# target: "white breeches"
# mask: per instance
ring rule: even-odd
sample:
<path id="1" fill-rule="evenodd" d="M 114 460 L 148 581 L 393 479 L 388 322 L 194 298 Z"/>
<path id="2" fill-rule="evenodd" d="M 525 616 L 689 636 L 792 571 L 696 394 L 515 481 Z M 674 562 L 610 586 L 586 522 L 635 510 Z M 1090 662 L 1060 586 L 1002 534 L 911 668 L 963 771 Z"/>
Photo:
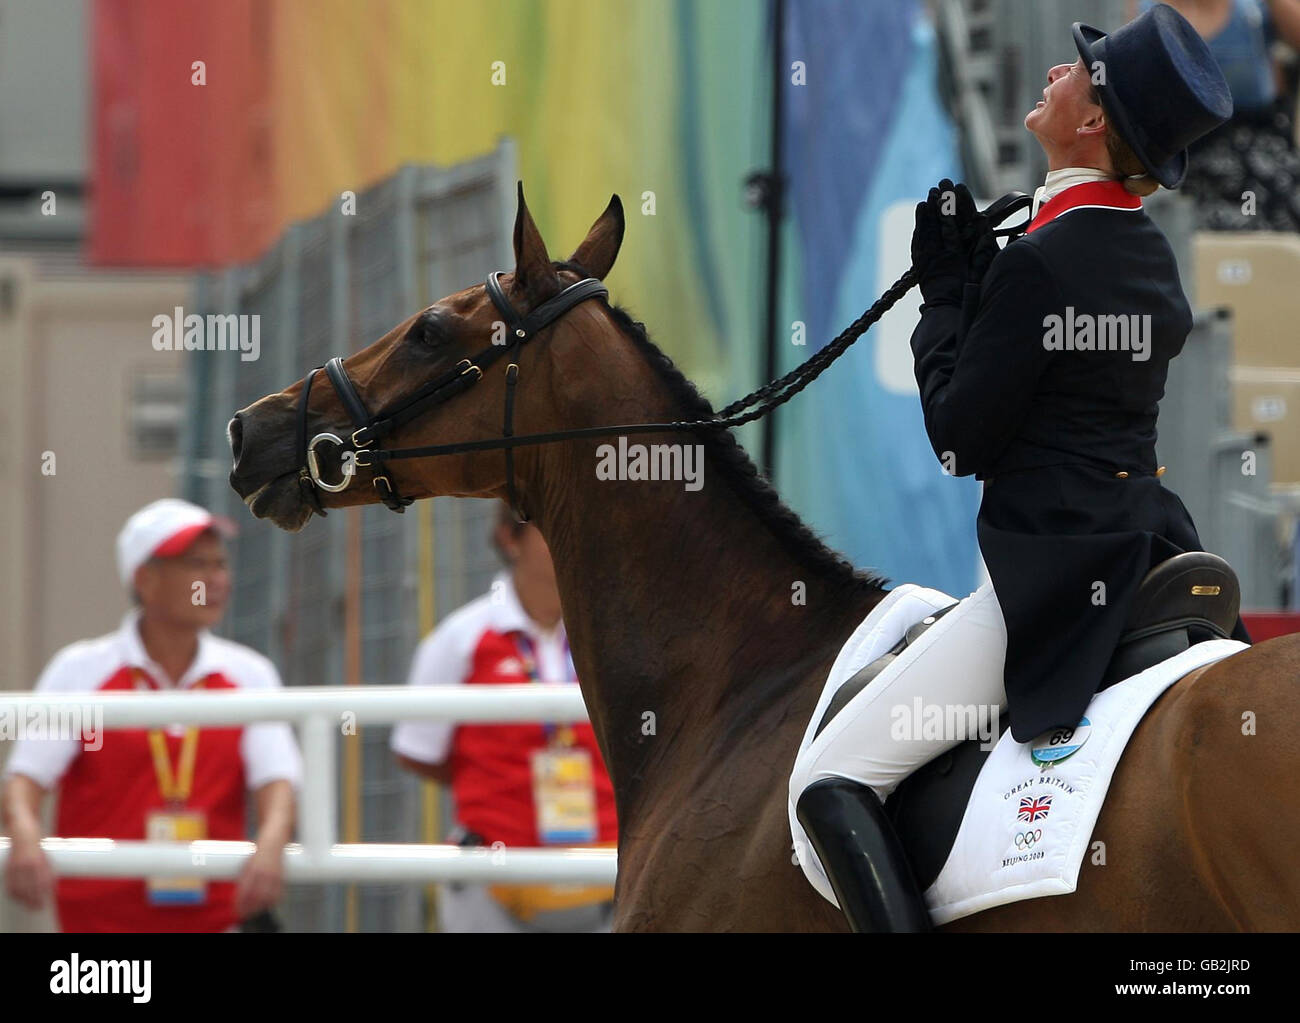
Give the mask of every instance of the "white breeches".
<path id="1" fill-rule="evenodd" d="M 1000 605 L 990 583 L 980 588 L 926 630 L 844 706 L 820 734 L 813 736 L 838 685 L 894 646 L 911 625 L 954 602 L 947 594 L 909 584 L 892 591 L 859 627 L 836 661 L 801 744 L 789 785 L 792 808 L 807 785 L 827 777 L 843 777 L 872 787 L 883 801 L 910 772 L 967 738 L 987 737 L 989 749 L 998 738 L 998 717 L 1006 705 L 1003 675 L 1007 634 Z"/>

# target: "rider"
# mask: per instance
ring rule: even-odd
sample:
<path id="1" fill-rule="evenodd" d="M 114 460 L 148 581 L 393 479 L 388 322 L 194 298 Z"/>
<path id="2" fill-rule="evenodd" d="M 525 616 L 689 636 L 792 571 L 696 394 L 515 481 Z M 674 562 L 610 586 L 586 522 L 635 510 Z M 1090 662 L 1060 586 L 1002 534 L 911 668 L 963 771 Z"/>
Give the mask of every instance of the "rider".
<path id="1" fill-rule="evenodd" d="M 1183 16 L 1160 4 L 1110 35 L 1076 23 L 1072 29 L 1080 60 L 1051 68 L 1042 101 L 1024 119 L 1050 161 L 1046 182 L 1037 191 L 1028 232 L 1001 251 L 965 187 L 942 181 L 917 208 L 912 254 L 925 304 L 911 341 L 927 433 L 946 471 L 985 481 L 977 535 L 992 580 L 935 622 L 838 711 L 833 729 L 810 724 L 791 779 L 791 803 L 842 909 L 856 930 L 924 930 L 929 915 L 881 804 L 903 777 L 965 737 L 896 738 L 894 709 L 922 698 L 933 703 L 1008 707 L 1013 738 L 1025 743 L 1052 726 L 1076 724 L 1101 682 L 1139 583 L 1150 567 L 1181 551 L 1202 549 L 1183 503 L 1160 483 L 1155 453 L 1157 407 L 1170 361 L 1181 349 L 1193 323 L 1170 244 L 1142 210 L 1141 196 L 1180 184 L 1188 168 L 1186 146 L 1224 121 L 1233 111 L 1228 89 L 1206 45 Z M 954 602 L 948 598 L 930 603 L 937 610 Z"/>

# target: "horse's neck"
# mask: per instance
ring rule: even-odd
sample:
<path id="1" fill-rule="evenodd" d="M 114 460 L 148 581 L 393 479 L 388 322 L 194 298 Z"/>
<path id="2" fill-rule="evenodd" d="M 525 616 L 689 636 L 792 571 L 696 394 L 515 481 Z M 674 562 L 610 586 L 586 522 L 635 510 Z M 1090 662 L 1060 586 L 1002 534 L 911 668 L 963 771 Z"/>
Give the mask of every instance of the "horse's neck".
<path id="1" fill-rule="evenodd" d="M 541 525 L 554 557 L 565 620 L 586 702 L 614 783 L 621 820 L 629 820 L 644 801 L 652 802 L 669 773 L 678 784 L 683 775 L 662 768 L 715 765 L 754 734 L 789 730 L 792 712 L 809 715 L 819 691 L 810 675 L 824 670 L 844 639 L 878 597 L 832 572 L 798 563 L 741 497 L 714 476 L 697 492 L 687 492 L 681 483 L 599 481 L 575 450 L 567 479 L 551 479 Z"/>

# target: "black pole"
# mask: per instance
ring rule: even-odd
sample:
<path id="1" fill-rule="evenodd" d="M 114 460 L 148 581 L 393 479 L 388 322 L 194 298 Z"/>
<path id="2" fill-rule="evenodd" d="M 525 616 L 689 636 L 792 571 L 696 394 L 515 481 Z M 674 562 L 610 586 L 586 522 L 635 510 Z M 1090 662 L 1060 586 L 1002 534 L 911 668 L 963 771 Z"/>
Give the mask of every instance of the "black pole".
<path id="1" fill-rule="evenodd" d="M 784 99 L 787 70 L 784 64 L 785 0 L 773 0 L 772 98 L 771 105 L 771 153 L 765 204 L 768 217 L 768 227 L 764 373 L 759 383 L 775 379 L 778 374 L 778 323 L 781 259 L 781 227 L 784 191 L 782 126 L 784 117 Z M 762 431 L 762 468 L 768 480 L 774 482 L 776 456 L 775 443 L 775 411 L 764 417 Z"/>

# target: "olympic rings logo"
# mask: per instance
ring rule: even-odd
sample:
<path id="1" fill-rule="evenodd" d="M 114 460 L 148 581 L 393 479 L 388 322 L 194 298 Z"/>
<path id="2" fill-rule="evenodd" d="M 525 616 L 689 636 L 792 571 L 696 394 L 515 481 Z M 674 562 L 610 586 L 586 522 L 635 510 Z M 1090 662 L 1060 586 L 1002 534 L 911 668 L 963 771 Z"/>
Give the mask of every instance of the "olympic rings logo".
<path id="1" fill-rule="evenodd" d="M 1015 844 L 1017 849 L 1026 849 L 1031 847 L 1042 839 L 1042 829 L 1041 828 L 1015 834 Z"/>

